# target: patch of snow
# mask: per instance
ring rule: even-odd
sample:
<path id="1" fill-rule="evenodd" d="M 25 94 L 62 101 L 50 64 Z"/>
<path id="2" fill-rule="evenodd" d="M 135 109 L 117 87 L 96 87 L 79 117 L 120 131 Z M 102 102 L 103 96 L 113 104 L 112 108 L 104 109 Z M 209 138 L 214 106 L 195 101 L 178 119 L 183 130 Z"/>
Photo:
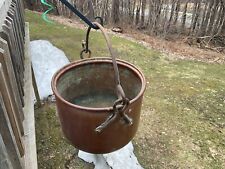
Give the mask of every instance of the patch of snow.
<path id="1" fill-rule="evenodd" d="M 59 49 L 52 45 L 49 41 L 43 40 L 35 40 L 30 43 L 31 55 L 32 59 L 32 63 L 36 80 L 40 97 L 42 99 L 46 98 L 50 95 L 52 95 L 51 82 L 54 73 L 65 65 L 69 63 L 69 61 L 62 50 Z"/>
<path id="2" fill-rule="evenodd" d="M 93 163 L 95 165 L 95 169 L 111 169 L 109 168 L 116 169 L 143 169 L 139 163 L 134 153 L 133 152 L 134 150 L 133 145 L 131 142 L 127 144 L 127 145 L 120 149 L 114 152 L 106 154 L 91 154 L 80 150 L 78 154 L 78 157 L 89 163 Z"/>
<path id="3" fill-rule="evenodd" d="M 78 153 L 78 157 L 89 163 L 93 163 L 95 165 L 95 169 L 110 169 L 110 168 L 105 159 L 103 155 L 99 154 L 93 154 L 85 152 L 80 150 Z"/>

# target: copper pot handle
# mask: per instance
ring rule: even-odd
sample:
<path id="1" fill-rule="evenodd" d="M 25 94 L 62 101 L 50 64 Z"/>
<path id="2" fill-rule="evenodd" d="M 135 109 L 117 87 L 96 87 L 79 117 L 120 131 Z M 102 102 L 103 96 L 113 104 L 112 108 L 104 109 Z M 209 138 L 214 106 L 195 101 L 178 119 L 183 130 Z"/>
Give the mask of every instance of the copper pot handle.
<path id="1" fill-rule="evenodd" d="M 115 81 L 116 90 L 118 99 L 114 102 L 112 114 L 100 125 L 95 129 L 96 132 L 100 132 L 116 119 L 116 118 L 119 114 L 125 122 L 130 125 L 132 124 L 132 119 L 125 113 L 127 108 L 129 104 L 129 99 L 127 98 L 121 85 L 119 72 L 118 67 L 116 60 L 116 55 L 114 51 L 113 50 L 111 42 L 105 30 L 101 24 L 97 22 L 93 22 L 93 24 L 97 26 L 101 31 L 106 41 L 107 46 L 109 50 L 109 52 L 111 56 L 113 65 Z M 91 28 L 92 27 L 89 27 L 87 32 L 86 39 L 86 44 L 84 44 L 83 47 L 86 45 L 86 49 L 83 50 L 83 52 L 91 51 L 88 48 L 88 43 L 89 35 Z M 82 56 L 81 54 L 81 58 L 83 58 Z"/>

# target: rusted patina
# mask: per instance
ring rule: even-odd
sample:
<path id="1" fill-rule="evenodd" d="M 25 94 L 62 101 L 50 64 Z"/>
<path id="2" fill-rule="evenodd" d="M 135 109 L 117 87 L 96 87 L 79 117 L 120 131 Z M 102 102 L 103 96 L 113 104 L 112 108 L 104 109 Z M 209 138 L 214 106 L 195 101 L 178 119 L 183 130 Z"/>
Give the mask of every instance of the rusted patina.
<path id="1" fill-rule="evenodd" d="M 100 154 L 112 152 L 126 145 L 134 136 L 138 128 L 143 94 L 145 89 L 145 79 L 142 73 L 133 65 L 125 61 L 117 60 L 117 64 L 119 69 L 121 84 L 127 97 L 131 100 L 128 106 L 124 111 L 132 120 L 132 125 L 127 125 L 123 119 L 119 116 L 100 133 L 95 130 L 102 123 L 113 113 L 113 103 L 116 99 L 115 82 L 113 71 L 112 60 L 108 58 L 94 58 L 90 59 L 86 59 L 71 63 L 58 71 L 54 76 L 52 82 L 52 88 L 56 98 L 57 109 L 59 116 L 63 132 L 66 138 L 70 141 L 72 145 L 81 150 L 91 153 Z M 102 100 L 106 103 L 98 103 Z M 87 103 L 85 103 L 85 99 L 87 99 Z"/>

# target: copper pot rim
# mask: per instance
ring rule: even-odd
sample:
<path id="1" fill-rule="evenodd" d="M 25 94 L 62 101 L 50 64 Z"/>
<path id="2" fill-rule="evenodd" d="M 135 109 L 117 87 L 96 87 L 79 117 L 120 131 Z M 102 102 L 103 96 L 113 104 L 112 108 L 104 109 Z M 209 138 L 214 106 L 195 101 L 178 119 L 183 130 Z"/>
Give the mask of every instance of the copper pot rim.
<path id="1" fill-rule="evenodd" d="M 105 107 L 101 108 L 87 107 L 74 104 L 71 103 L 65 99 L 59 94 L 56 86 L 59 79 L 62 76 L 68 71 L 78 66 L 87 65 L 85 64 L 102 63 L 112 63 L 112 61 L 110 58 L 102 57 L 96 57 L 94 58 L 89 58 L 76 61 L 70 63 L 66 65 L 60 69 L 54 74 L 52 78 L 51 85 L 53 92 L 58 99 L 65 104 L 66 104 L 71 107 L 74 108 L 82 110 L 91 111 L 102 111 L 100 112 L 110 111 L 114 108 L 111 107 Z M 123 66 L 133 71 L 138 76 L 141 81 L 141 89 L 137 95 L 136 96 L 136 97 L 131 100 L 130 103 L 131 104 L 137 100 L 143 95 L 146 88 L 146 81 L 143 73 L 134 65 L 126 61 L 120 59 L 116 59 L 117 63 L 118 64 Z"/>

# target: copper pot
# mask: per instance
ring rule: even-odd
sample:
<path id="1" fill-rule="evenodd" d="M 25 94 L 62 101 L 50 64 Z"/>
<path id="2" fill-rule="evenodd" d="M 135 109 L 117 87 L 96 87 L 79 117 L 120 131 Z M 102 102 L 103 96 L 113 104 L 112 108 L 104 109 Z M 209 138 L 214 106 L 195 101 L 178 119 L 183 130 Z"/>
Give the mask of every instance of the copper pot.
<path id="1" fill-rule="evenodd" d="M 126 145 L 134 136 L 137 131 L 138 127 L 143 96 L 146 84 L 144 76 L 138 68 L 131 64 L 125 61 L 120 60 L 116 60 L 119 71 L 121 84 L 126 95 L 131 101 L 125 111 L 126 113 L 133 121 L 132 125 L 127 125 L 119 116 L 101 132 L 96 132 L 96 128 L 108 118 L 113 113 L 113 109 L 112 105 L 116 98 L 115 89 L 115 81 L 113 71 L 112 60 L 109 58 L 92 58 L 78 61 L 67 65 L 58 71 L 54 76 L 52 80 L 52 88 L 56 98 L 57 111 L 60 119 L 62 129 L 65 136 L 71 143 L 75 147 L 86 152 L 97 154 L 109 153 L 119 149 Z"/>

